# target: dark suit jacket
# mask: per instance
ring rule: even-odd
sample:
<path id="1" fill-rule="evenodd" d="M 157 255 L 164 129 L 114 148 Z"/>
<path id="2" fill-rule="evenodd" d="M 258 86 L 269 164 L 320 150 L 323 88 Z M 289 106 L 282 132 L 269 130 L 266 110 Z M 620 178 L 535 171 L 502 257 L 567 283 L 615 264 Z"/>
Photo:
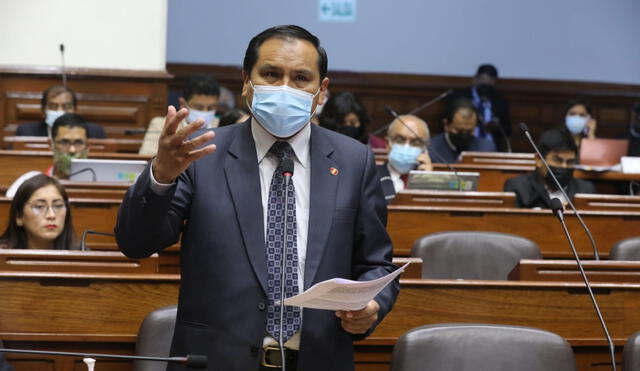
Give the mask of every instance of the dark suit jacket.
<path id="1" fill-rule="evenodd" d="M 512 131 L 510 117 L 509 107 L 507 102 L 500 93 L 496 90 L 494 95 L 491 100 L 492 114 L 500 120 L 500 125 L 507 136 L 510 136 Z M 471 87 L 461 89 L 455 89 L 454 91 L 447 100 L 447 104 L 451 104 L 458 98 L 464 97 L 473 100 Z M 504 137 L 498 128 L 494 128 L 491 132 L 497 147 L 501 151 L 506 151 L 507 149 Z M 482 110 L 479 111 L 482 115 Z"/>
<path id="2" fill-rule="evenodd" d="M 430 155 L 433 151 L 436 154 L 431 156 L 434 162 L 439 163 L 443 161 L 450 163 L 456 163 L 461 152 L 457 151 L 453 151 L 446 141 L 444 132 L 431 138 L 431 144 L 429 148 Z M 474 137 L 470 144 L 469 148 L 465 151 L 492 152 L 496 152 L 496 147 L 492 141 L 485 139 Z"/>
<path id="3" fill-rule="evenodd" d="M 388 203 L 395 197 L 396 193 L 394 185 L 390 175 L 389 170 L 386 162 L 385 164 L 377 165 L 376 168 L 377 175 L 379 179 L 385 198 Z"/>
<path id="4" fill-rule="evenodd" d="M 48 136 L 47 125 L 45 121 L 39 121 L 41 122 L 25 123 L 21 124 L 17 127 L 16 134 L 18 136 Z M 102 139 L 107 138 L 103 127 L 97 124 L 93 123 L 87 123 L 87 130 L 88 128 L 87 137 L 90 138 L 95 138 Z"/>
<path id="5" fill-rule="evenodd" d="M 516 203 L 517 207 L 528 208 L 538 207 L 543 208 L 550 208 L 550 199 L 542 178 L 536 171 L 513 178 L 509 179 L 504 183 L 504 192 L 515 192 L 517 197 Z M 596 193 L 595 187 L 591 182 L 580 179 L 573 178 L 565 190 L 565 191 L 572 201 L 576 193 Z"/>
<path id="6" fill-rule="evenodd" d="M 209 357 L 209 370 L 243 371 L 259 369 L 259 350 L 265 336 L 267 274 L 263 219 L 257 158 L 249 120 L 244 123 L 215 129 L 216 152 L 195 162 L 178 178 L 169 195 L 159 196 L 150 189 L 149 168 L 145 170 L 127 193 L 119 212 L 116 230 L 118 245 L 128 257 L 145 257 L 175 243 L 181 234 L 181 281 L 177 319 L 171 355 L 204 354 Z M 308 241 L 304 277 L 305 289 L 318 282 L 337 277 L 371 281 L 395 270 L 391 263 L 392 247 L 386 228 L 386 205 L 375 170 L 374 158 L 370 148 L 346 136 L 312 125 L 310 143 L 311 179 Z M 304 309 L 298 365 L 298 370 L 353 370 L 353 336 L 343 330 L 333 311 Z M 398 292 L 398 284 L 394 281 L 375 298 L 380 305 L 380 320 L 390 311 Z M 338 175 L 332 175 L 330 168 L 338 169 Z"/>

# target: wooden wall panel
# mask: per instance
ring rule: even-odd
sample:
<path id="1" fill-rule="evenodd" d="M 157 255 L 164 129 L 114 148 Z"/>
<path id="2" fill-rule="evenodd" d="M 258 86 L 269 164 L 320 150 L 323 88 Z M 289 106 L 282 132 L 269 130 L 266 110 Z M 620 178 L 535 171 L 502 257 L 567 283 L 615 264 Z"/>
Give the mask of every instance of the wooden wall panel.
<path id="1" fill-rule="evenodd" d="M 582 97 L 591 101 L 594 107 L 594 114 L 599 123 L 598 136 L 615 137 L 625 134 L 630 117 L 630 107 L 633 101 L 640 101 L 640 85 L 635 85 L 547 80 L 501 79 L 499 89 L 510 103 L 513 128 L 512 140 L 514 152 L 532 152 L 525 139 L 518 130 L 516 123 L 523 121 L 528 124 L 535 139 L 544 130 L 563 124 L 563 113 L 566 102 L 573 97 Z M 367 108 L 371 119 L 371 131 L 391 121 L 384 109 L 385 103 L 399 113 L 407 112 L 440 94 L 450 88 L 460 88 L 468 86 L 471 81 L 471 77 L 417 75 L 382 73 L 362 73 L 338 71 L 329 71 L 331 93 L 350 91 L 357 93 Z M 166 69 L 176 77 L 170 83 L 170 90 L 180 93 L 185 76 L 193 72 L 211 72 L 226 86 L 236 93 L 236 103 L 239 108 L 245 106 L 239 95 L 242 83 L 240 67 L 231 66 L 168 64 Z M 436 134 L 442 131 L 441 119 L 445 106 L 439 102 L 419 114 L 429 123 L 432 134 Z"/>

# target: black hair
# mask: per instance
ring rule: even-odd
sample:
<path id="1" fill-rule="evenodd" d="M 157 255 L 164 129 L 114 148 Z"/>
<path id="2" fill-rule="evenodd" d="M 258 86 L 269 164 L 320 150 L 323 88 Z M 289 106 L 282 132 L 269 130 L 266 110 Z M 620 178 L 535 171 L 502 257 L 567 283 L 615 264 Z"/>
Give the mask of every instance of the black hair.
<path id="1" fill-rule="evenodd" d="M 77 108 L 77 100 L 75 92 L 71 88 L 60 85 L 55 85 L 50 87 L 43 91 L 41 99 L 41 108 L 45 111 L 48 101 L 50 94 L 53 98 L 64 93 L 69 93 L 72 98 L 72 102 L 74 109 Z"/>
<path id="2" fill-rule="evenodd" d="M 563 117 L 566 116 L 569 110 L 574 107 L 580 105 L 584 106 L 587 112 L 590 116 L 593 116 L 593 112 L 591 104 L 586 100 L 582 98 L 571 98 L 567 103 L 564 108 L 564 113 Z"/>
<path id="3" fill-rule="evenodd" d="M 568 130 L 565 127 L 548 130 L 541 134 L 538 141 L 538 146 L 542 156 L 546 158 L 549 153 L 553 151 L 569 151 L 577 153 L 577 147 L 575 141 Z"/>
<path id="4" fill-rule="evenodd" d="M 18 226 L 16 219 L 22 216 L 25 205 L 34 193 L 38 190 L 49 185 L 54 185 L 67 205 L 63 231 L 54 241 L 54 249 L 59 250 L 75 249 L 77 247 L 75 234 L 72 222 L 71 210 L 68 206 L 68 195 L 65 189 L 55 178 L 43 174 L 39 174 L 24 181 L 17 190 L 10 207 L 8 225 L 4 233 L 0 236 L 0 240 L 5 247 L 11 249 L 23 249 L 27 248 L 28 241 L 24 226 Z"/>
<path id="5" fill-rule="evenodd" d="M 477 68 L 476 75 L 477 76 L 484 74 L 488 75 L 493 78 L 498 78 L 498 71 L 496 67 L 494 65 L 490 64 L 482 64 Z"/>
<path id="6" fill-rule="evenodd" d="M 363 143 L 368 143 L 368 133 L 367 129 L 369 122 L 369 118 L 365 108 L 356 95 L 350 92 L 341 92 L 330 97 L 324 105 L 322 112 L 318 117 L 320 126 L 327 128 L 334 131 L 340 131 L 344 126 L 344 119 L 349 113 L 353 113 L 357 115 L 360 122 L 359 133 L 356 139 Z"/>
<path id="7" fill-rule="evenodd" d="M 472 110 L 476 114 L 477 122 L 480 118 L 480 115 L 476 107 L 473 103 L 471 99 L 464 97 L 459 97 L 451 102 L 446 106 L 443 118 L 447 120 L 447 125 L 451 124 L 456 113 L 457 112 L 462 109 L 465 108 Z"/>
<path id="8" fill-rule="evenodd" d="M 220 117 L 218 126 L 221 127 L 231 125 L 237 123 L 239 119 L 243 117 L 243 116 L 247 116 L 249 115 L 245 111 L 240 109 L 235 108 L 230 110 L 225 113 Z"/>
<path id="9" fill-rule="evenodd" d="M 193 97 L 193 95 L 209 95 L 219 97 L 220 95 L 220 87 L 218 82 L 213 75 L 205 73 L 194 73 L 188 77 L 185 81 L 182 96 L 187 101 Z"/>
<path id="10" fill-rule="evenodd" d="M 58 131 L 60 127 L 66 127 L 71 128 L 76 127 L 83 128 L 88 137 L 88 129 L 86 121 L 80 115 L 72 113 L 66 113 L 55 120 L 52 127 L 51 134 L 53 139 L 57 138 Z"/>
<path id="11" fill-rule="evenodd" d="M 252 38 L 247 47 L 243 63 L 243 70 L 249 75 L 258 59 L 259 49 L 262 44 L 267 40 L 272 38 L 289 39 L 289 38 L 300 39 L 308 41 L 315 47 L 318 54 L 318 68 L 321 80 L 325 78 L 327 74 L 328 58 L 325 50 L 320 45 L 320 40 L 315 36 L 305 29 L 296 25 L 280 25 L 265 30 Z"/>

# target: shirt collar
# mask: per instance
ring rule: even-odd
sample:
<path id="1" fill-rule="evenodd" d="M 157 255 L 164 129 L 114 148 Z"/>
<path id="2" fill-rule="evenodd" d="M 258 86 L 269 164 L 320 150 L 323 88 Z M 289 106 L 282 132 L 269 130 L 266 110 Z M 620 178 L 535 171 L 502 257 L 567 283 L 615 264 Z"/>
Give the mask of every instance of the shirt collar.
<path id="1" fill-rule="evenodd" d="M 278 140 L 284 140 L 290 144 L 293 150 L 296 159 L 300 165 L 306 168 L 308 163 L 309 155 L 309 148 L 311 129 L 311 123 L 309 123 L 299 132 L 286 140 L 275 137 L 268 132 L 253 118 L 251 120 L 251 129 L 253 138 L 255 143 L 258 163 L 262 161 L 267 154 L 272 145 Z"/>

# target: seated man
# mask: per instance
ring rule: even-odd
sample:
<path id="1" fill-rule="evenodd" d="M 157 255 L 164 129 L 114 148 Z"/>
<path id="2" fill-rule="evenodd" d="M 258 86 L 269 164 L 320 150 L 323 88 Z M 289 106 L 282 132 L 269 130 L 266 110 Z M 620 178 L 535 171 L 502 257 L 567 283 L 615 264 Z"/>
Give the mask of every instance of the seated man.
<path id="1" fill-rule="evenodd" d="M 438 135 L 433 138 L 430 149 L 435 152 L 434 157 L 438 160 L 448 163 L 456 163 L 462 151 L 496 152 L 495 142 L 474 136 L 479 116 L 476 109 L 471 100 L 464 98 L 459 98 L 450 105 L 443 120 L 444 126 L 444 133 Z"/>
<path id="2" fill-rule="evenodd" d="M 50 141 L 51 150 L 53 151 L 53 164 L 46 169 L 44 173 L 49 176 L 54 176 L 60 179 L 69 179 L 72 159 L 88 158 L 89 148 L 87 134 L 87 123 L 81 116 L 71 113 L 67 113 L 58 118 L 54 123 L 51 130 L 52 134 Z M 34 176 L 43 171 L 39 169 L 30 171 L 22 175 L 12 183 L 5 193 L 6 197 L 12 198 L 22 183 Z"/>
<path id="3" fill-rule="evenodd" d="M 60 85 L 56 85 L 46 89 L 43 93 L 41 101 L 41 109 L 44 117 L 42 121 L 33 123 L 25 123 L 18 126 L 16 133 L 17 136 L 47 136 L 51 137 L 51 128 L 56 119 L 66 113 L 75 113 L 77 109 L 77 101 L 75 93 L 72 89 Z M 103 127 L 94 123 L 87 123 L 86 125 L 89 138 L 106 138 L 105 132 Z"/>
<path id="4" fill-rule="evenodd" d="M 377 166 L 377 171 L 386 199 L 389 200 L 394 198 L 397 191 L 406 188 L 408 173 L 414 169 L 432 171 L 431 160 L 427 151 L 427 146 L 430 136 L 429 130 L 425 121 L 414 115 L 402 115 L 392 122 L 387 131 L 387 144 L 390 149 L 387 163 Z"/>
<path id="5" fill-rule="evenodd" d="M 180 128 L 200 118 L 204 120 L 206 128 L 217 128 L 219 122 L 217 117 L 215 116 L 220 96 L 220 87 L 216 79 L 211 74 L 193 74 L 185 82 L 183 93 L 179 99 L 180 109 L 184 108 L 188 109 L 189 115 L 180 124 Z M 156 117 L 152 119 L 146 132 L 140 149 L 138 154 L 155 155 L 157 151 L 158 141 L 165 121 L 165 117 Z"/>
<path id="6" fill-rule="evenodd" d="M 577 148 L 574 140 L 566 130 L 559 128 L 544 132 L 540 137 L 538 144 L 539 149 L 556 177 L 569 197 L 573 199 L 576 193 L 596 193 L 595 187 L 591 182 L 579 179 L 573 178 L 573 166 L 576 162 L 577 154 Z M 516 206 L 526 208 L 550 208 L 550 199 L 558 198 L 566 205 L 567 201 L 559 190 L 540 158 L 536 158 L 536 170 L 532 172 L 507 180 L 504 185 L 504 192 L 515 192 L 517 197 Z"/>

